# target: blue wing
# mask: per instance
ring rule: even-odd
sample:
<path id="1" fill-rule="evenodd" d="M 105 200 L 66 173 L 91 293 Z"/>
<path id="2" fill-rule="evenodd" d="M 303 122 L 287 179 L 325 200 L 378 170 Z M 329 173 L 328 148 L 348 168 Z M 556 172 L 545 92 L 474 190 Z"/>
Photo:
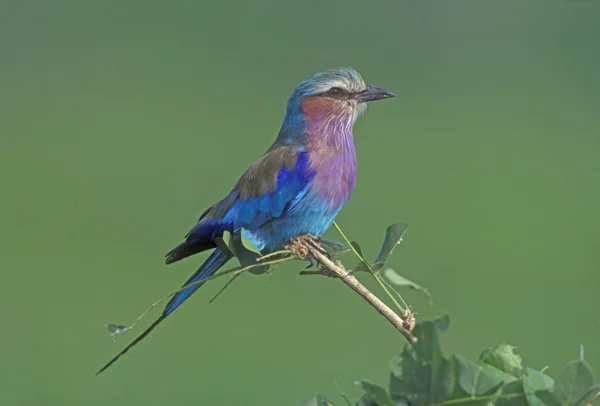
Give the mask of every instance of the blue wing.
<path id="1" fill-rule="evenodd" d="M 238 187 L 239 198 L 234 210 L 234 232 L 242 228 L 253 231 L 290 212 L 301 200 L 306 193 L 315 174 L 308 166 L 308 152 L 289 152 L 285 151 L 290 155 L 274 161 L 281 161 L 279 169 L 275 170 L 268 167 L 268 162 L 262 163 L 263 167 L 256 169 L 261 172 L 258 176 L 265 176 L 269 182 L 264 186 L 260 185 L 262 180 L 251 176 L 242 179 L 243 184 Z M 275 174 L 269 174 L 271 170 Z"/>
<path id="2" fill-rule="evenodd" d="M 249 168 L 240 179 L 227 197 L 205 211 L 200 217 L 198 222 L 187 235 L 184 242 L 167 254 L 166 263 L 172 263 L 199 252 L 216 247 L 214 238 L 222 235 L 225 230 L 235 232 L 242 228 L 252 231 L 264 226 L 294 209 L 306 193 L 315 174 L 308 168 L 308 153 L 288 146 L 275 146 Z M 202 285 L 199 283 L 176 294 L 165 307 L 162 314 L 154 323 L 102 368 L 97 374 L 105 370 L 144 338 L 197 290 Z M 211 276 L 230 259 L 229 255 L 216 248 L 212 254 L 188 280 L 183 287 Z"/>
<path id="3" fill-rule="evenodd" d="M 198 222 L 187 234 L 184 242 L 167 254 L 166 263 L 172 263 L 199 252 L 216 247 L 214 239 L 221 236 L 224 231 L 235 232 L 242 228 L 253 231 L 263 226 L 269 222 L 284 215 L 294 208 L 306 193 L 315 173 L 308 166 L 308 153 L 289 146 L 280 146 L 270 150 L 259 160 L 249 167 L 236 184 L 228 196 L 205 211 L 201 216 Z"/>

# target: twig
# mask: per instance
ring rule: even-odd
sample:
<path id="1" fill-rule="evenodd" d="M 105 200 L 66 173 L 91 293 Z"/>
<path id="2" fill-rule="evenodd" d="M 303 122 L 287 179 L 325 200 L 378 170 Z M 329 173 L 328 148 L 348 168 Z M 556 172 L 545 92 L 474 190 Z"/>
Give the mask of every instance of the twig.
<path id="1" fill-rule="evenodd" d="M 351 248 L 353 252 L 358 259 L 365 264 L 369 271 L 377 282 L 397 308 L 403 313 L 410 310 L 404 308 L 399 304 L 395 298 L 390 292 L 385 285 L 384 282 L 378 272 L 373 271 L 371 264 L 362 257 L 362 256 L 351 243 L 336 222 L 334 220 L 333 224 L 336 229 L 340 235 Z M 398 294 L 401 300 L 401 301 L 405 303 L 401 296 Z"/>
<path id="2" fill-rule="evenodd" d="M 288 250 L 282 250 L 274 252 L 267 254 L 258 258 L 258 261 L 263 261 L 267 259 L 271 258 L 275 256 L 285 255 L 289 255 L 292 253 Z"/>
<path id="3" fill-rule="evenodd" d="M 600 399 L 600 392 L 598 392 L 595 396 L 587 405 L 588 406 L 593 406 L 593 404 L 599 397 Z"/>
<path id="4" fill-rule="evenodd" d="M 411 333 L 415 323 L 415 319 L 409 309 L 404 310 L 402 317 L 397 314 L 359 282 L 357 278 L 350 272 L 346 270 L 342 264 L 338 261 L 334 262 L 322 253 L 322 249 L 313 236 L 300 236 L 292 240 L 292 244 L 287 248 L 294 252 L 296 256 L 303 255 L 306 251 L 316 259 L 326 271 L 332 273 L 362 297 L 392 324 L 407 340 L 410 344 L 416 342 L 416 338 Z"/>

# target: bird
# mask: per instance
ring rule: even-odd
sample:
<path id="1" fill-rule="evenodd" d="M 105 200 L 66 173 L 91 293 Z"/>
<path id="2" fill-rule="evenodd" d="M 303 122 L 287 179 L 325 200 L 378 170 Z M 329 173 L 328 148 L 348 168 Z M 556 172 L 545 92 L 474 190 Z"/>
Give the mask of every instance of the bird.
<path id="1" fill-rule="evenodd" d="M 198 282 L 213 275 L 232 258 L 232 253 L 218 246 L 216 240 L 226 232 L 240 233 L 264 255 L 281 249 L 295 237 L 302 235 L 310 235 L 318 238 L 330 227 L 340 210 L 350 199 L 356 184 L 357 159 L 353 135 L 353 127 L 358 117 L 365 113 L 368 102 L 394 97 L 395 93 L 379 87 L 367 85 L 360 74 L 352 67 L 341 67 L 314 74 L 300 83 L 288 99 L 286 113 L 276 139 L 264 155 L 248 167 L 226 197 L 206 209 L 181 243 L 166 254 L 166 264 L 171 264 L 204 251 L 213 250 L 211 254 L 185 283 L 181 291 L 171 298 L 156 321 L 96 373 L 101 373 L 142 340 L 196 291 L 203 284 Z M 197 283 L 185 289 L 188 284 Z"/>

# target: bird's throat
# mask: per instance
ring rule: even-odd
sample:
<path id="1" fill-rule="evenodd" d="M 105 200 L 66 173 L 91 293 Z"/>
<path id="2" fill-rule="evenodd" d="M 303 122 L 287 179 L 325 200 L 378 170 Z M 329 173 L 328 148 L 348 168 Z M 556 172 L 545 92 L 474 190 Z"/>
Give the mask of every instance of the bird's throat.
<path id="1" fill-rule="evenodd" d="M 305 117 L 305 143 L 306 149 L 310 156 L 309 165 L 316 173 L 312 186 L 314 192 L 331 203 L 332 207 L 340 207 L 348 201 L 354 189 L 356 181 L 356 154 L 353 139 L 352 129 L 355 119 L 352 108 L 341 103 L 318 97 L 306 99 L 303 104 L 303 110 Z"/>

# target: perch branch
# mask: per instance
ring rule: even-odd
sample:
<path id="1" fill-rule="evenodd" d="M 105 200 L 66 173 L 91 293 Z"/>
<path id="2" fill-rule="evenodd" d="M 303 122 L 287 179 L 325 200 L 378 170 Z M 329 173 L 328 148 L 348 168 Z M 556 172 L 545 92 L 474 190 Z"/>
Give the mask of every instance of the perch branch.
<path id="1" fill-rule="evenodd" d="M 397 314 L 363 285 L 358 280 L 351 272 L 347 271 L 339 261 L 332 261 L 323 249 L 319 244 L 318 239 L 308 235 L 294 238 L 291 243 L 286 249 L 290 250 L 297 257 L 303 259 L 310 255 L 316 259 L 322 267 L 320 274 L 332 277 L 337 277 L 364 299 L 382 315 L 406 338 L 409 343 L 414 343 L 417 339 L 410 333 L 415 325 L 415 320 L 413 314 L 407 308 L 401 316 Z M 300 274 L 316 274 L 315 271 L 304 271 Z"/>

